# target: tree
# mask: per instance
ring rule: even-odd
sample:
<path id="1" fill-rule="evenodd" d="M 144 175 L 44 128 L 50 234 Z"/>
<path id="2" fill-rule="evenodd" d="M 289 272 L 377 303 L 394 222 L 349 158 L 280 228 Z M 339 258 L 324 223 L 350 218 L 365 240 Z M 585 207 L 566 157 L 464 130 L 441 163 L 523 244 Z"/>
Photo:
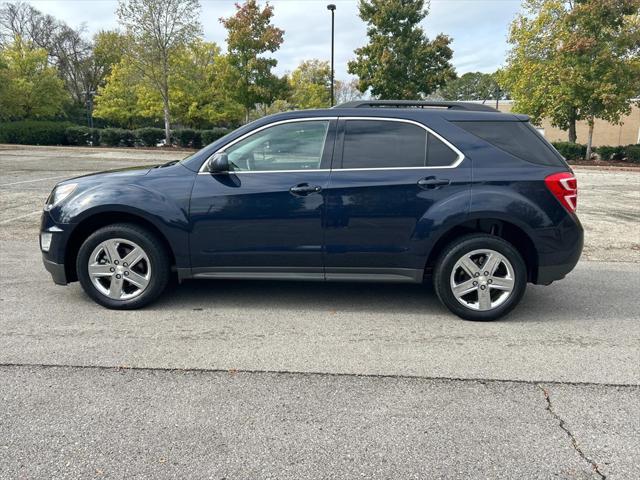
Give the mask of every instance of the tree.
<path id="1" fill-rule="evenodd" d="M 201 31 L 201 26 L 198 20 L 200 5 L 198 0 L 119 0 L 117 15 L 131 41 L 127 43 L 127 53 L 130 63 L 161 97 L 163 112 L 166 143 L 170 145 L 171 125 L 170 73 L 177 59 L 176 53 L 197 37 Z"/>
<path id="2" fill-rule="evenodd" d="M 339 80 L 335 81 L 335 100 L 337 104 L 345 103 L 351 101 L 359 100 L 363 98 L 363 93 L 358 90 L 358 79 L 353 79 L 348 81 L 343 81 Z"/>
<path id="3" fill-rule="evenodd" d="M 2 85 L 0 99 L 0 107 L 2 118 L 10 120 L 51 118 L 61 113 L 64 105 L 68 99 L 63 83 L 58 76 L 56 69 L 48 65 L 46 50 L 34 47 L 17 36 L 12 44 L 0 49 L 0 78 Z"/>
<path id="4" fill-rule="evenodd" d="M 576 142 L 576 121 L 586 120 L 589 125 L 587 158 L 591 155 L 591 142 L 595 118 L 602 118 L 616 124 L 630 110 L 631 100 L 640 88 L 640 20 L 638 16 L 640 0 L 580 0 L 573 2 L 554 0 L 525 0 L 524 14 L 517 17 L 511 26 L 509 41 L 513 46 L 509 54 L 506 67 L 499 75 L 499 81 L 506 86 L 515 102 L 514 110 L 529 114 L 537 124 L 545 116 L 555 126 L 569 131 L 569 142 Z"/>
<path id="5" fill-rule="evenodd" d="M 301 63 L 291 74 L 289 78 L 289 83 L 291 91 L 289 99 L 291 104 L 296 108 L 300 109 L 323 108 L 330 106 L 331 70 L 328 62 L 317 60 L 309 60 Z"/>
<path id="6" fill-rule="evenodd" d="M 270 72 L 277 64 L 277 60 L 263 56 L 268 52 L 275 52 L 282 44 L 284 31 L 270 24 L 273 13 L 273 7 L 267 4 L 262 10 L 256 0 L 247 0 L 243 5 L 236 4 L 236 14 L 228 18 L 220 18 L 221 22 L 228 31 L 227 40 L 229 62 L 236 77 L 232 93 L 234 99 L 245 108 L 245 120 L 249 121 L 249 112 L 258 104 L 272 103 L 273 99 L 270 89 L 277 83 L 277 78 Z"/>
<path id="7" fill-rule="evenodd" d="M 449 81 L 439 92 L 443 99 L 447 100 L 462 101 L 484 101 L 502 98 L 502 93 L 494 74 L 489 74 L 478 72 L 468 72 L 457 78 Z"/>
<path id="8" fill-rule="evenodd" d="M 367 34 L 370 42 L 365 46 L 355 50 L 356 60 L 348 62 L 348 72 L 359 77 L 358 89 L 364 93 L 370 88 L 372 95 L 384 99 L 421 99 L 445 84 L 447 80 L 455 78 L 454 70 L 450 63 L 453 53 L 450 47 L 451 39 L 439 33 L 431 42 L 426 36 L 419 24 L 428 14 L 424 0 L 359 0 L 359 17 L 368 24 Z"/>

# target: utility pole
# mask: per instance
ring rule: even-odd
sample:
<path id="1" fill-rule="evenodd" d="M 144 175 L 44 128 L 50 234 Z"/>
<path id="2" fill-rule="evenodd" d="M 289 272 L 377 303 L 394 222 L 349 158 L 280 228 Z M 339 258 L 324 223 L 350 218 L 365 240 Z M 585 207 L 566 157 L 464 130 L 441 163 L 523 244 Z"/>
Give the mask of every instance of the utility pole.
<path id="1" fill-rule="evenodd" d="M 336 4 L 328 4 L 327 9 L 331 11 L 331 106 L 334 106 L 334 17 L 336 8 Z"/>

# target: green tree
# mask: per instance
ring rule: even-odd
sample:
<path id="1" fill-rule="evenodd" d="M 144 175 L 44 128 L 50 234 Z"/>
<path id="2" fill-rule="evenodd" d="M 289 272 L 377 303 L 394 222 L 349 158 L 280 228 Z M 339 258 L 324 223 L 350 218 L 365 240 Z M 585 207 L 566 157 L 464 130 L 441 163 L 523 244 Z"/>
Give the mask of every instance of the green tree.
<path id="1" fill-rule="evenodd" d="M 62 81 L 58 76 L 56 69 L 48 65 L 48 56 L 46 50 L 39 48 L 35 48 L 29 43 L 16 36 L 13 43 L 0 50 L 0 74 L 2 95 L 0 95 L 0 108 L 2 112 L 2 118 L 11 120 L 52 118 L 62 113 L 64 104 L 69 100 Z"/>
<path id="2" fill-rule="evenodd" d="M 453 53 L 450 47 L 451 39 L 439 33 L 431 42 L 426 36 L 419 24 L 428 14 L 424 0 L 359 0 L 359 17 L 368 24 L 367 34 L 370 42 L 365 46 L 355 50 L 356 59 L 348 63 L 348 72 L 359 77 L 358 89 L 364 93 L 370 88 L 372 95 L 384 99 L 418 99 L 428 95 L 445 84 L 447 80 L 455 78 L 454 70 L 450 63 Z"/>
<path id="3" fill-rule="evenodd" d="M 573 2 L 554 0 L 525 0 L 524 13 L 516 18 L 511 27 L 509 41 L 513 46 L 509 54 L 506 67 L 499 75 L 500 82 L 506 86 L 515 102 L 514 110 L 529 114 L 536 123 L 546 116 L 554 126 L 567 130 L 570 142 L 576 142 L 576 121 L 585 119 L 589 125 L 588 146 L 586 158 L 590 158 L 594 120 L 598 117 L 617 124 L 622 116 L 630 111 L 631 100 L 640 88 L 640 0 L 580 0 Z"/>
<path id="4" fill-rule="evenodd" d="M 328 62 L 314 59 L 302 62 L 291 74 L 288 79 L 291 91 L 289 101 L 296 108 L 302 109 L 323 108 L 330 106 L 331 70 Z"/>
<path id="5" fill-rule="evenodd" d="M 271 89 L 278 83 L 278 79 L 271 71 L 277 64 L 277 60 L 263 56 L 268 52 L 275 52 L 282 44 L 284 31 L 270 24 L 273 13 L 273 7 L 267 4 L 264 8 L 260 8 L 256 0 L 248 0 L 241 5 L 236 3 L 236 14 L 228 18 L 220 18 L 221 22 L 227 30 L 228 58 L 235 77 L 232 93 L 234 100 L 243 106 L 245 110 L 245 120 L 248 121 L 250 112 L 257 104 L 269 104 L 274 100 Z"/>
<path id="6" fill-rule="evenodd" d="M 446 100 L 463 101 L 484 101 L 502 98 L 502 93 L 494 74 L 489 74 L 478 72 L 468 72 L 457 78 L 449 81 L 439 91 L 440 95 Z"/>
<path id="7" fill-rule="evenodd" d="M 131 41 L 127 42 L 127 53 L 130 63 L 149 84 L 161 98 L 166 142 L 170 143 L 171 115 L 171 71 L 178 57 L 176 53 L 198 37 L 201 31 L 201 26 L 199 22 L 200 5 L 198 0 L 119 0 L 117 15 Z"/>

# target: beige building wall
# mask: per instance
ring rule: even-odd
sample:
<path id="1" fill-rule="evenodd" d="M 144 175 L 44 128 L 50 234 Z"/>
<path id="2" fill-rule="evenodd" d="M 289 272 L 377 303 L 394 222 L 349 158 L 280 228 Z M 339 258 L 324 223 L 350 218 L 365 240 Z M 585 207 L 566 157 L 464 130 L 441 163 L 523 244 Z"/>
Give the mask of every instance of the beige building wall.
<path id="1" fill-rule="evenodd" d="M 608 145 L 612 146 L 633 144 L 640 143 L 640 108 L 636 105 L 634 105 L 630 114 L 622 119 L 623 123 L 620 125 L 615 125 L 602 120 L 596 120 L 594 127 L 593 145 L 596 146 Z M 545 137 L 550 141 L 568 141 L 568 132 L 551 126 L 548 120 L 543 120 L 541 128 L 543 128 Z M 587 144 L 588 126 L 586 122 L 578 122 L 577 127 L 577 143 Z M 501 101 L 498 107 L 500 111 L 509 112 L 512 107 L 512 102 L 508 101 Z"/>

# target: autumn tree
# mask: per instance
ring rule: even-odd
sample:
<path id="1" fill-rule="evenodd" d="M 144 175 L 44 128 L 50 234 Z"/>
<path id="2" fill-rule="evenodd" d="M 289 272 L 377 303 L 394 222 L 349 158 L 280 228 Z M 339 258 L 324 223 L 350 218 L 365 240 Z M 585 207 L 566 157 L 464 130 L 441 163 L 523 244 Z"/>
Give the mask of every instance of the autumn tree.
<path id="1" fill-rule="evenodd" d="M 355 50 L 356 59 L 348 63 L 348 71 L 359 78 L 358 88 L 362 93 L 371 88 L 372 95 L 384 99 L 420 99 L 433 92 L 455 76 L 453 68 L 450 63 L 453 53 L 450 47 L 451 39 L 445 35 L 440 34 L 430 41 L 419 24 L 427 16 L 428 10 L 424 0 L 359 0 L 359 17 L 368 24 L 367 32 L 369 44 Z"/>
<path id="2" fill-rule="evenodd" d="M 58 76 L 56 69 L 48 64 L 48 56 L 46 50 L 38 48 L 16 36 L 13 43 L 0 49 L 0 80 L 2 84 L 0 99 L 0 116 L 6 120 L 33 119 L 51 118 L 62 113 L 64 104 L 69 100 L 62 81 Z"/>
<path id="3" fill-rule="evenodd" d="M 198 0 L 119 0 L 117 15 L 131 41 L 127 43 L 127 56 L 130 63 L 149 84 L 161 98 L 165 132 L 165 141 L 170 145 L 171 125 L 171 94 L 170 73 L 178 57 L 177 52 L 196 39 L 202 30 L 199 21 L 200 5 Z"/>
<path id="4" fill-rule="evenodd" d="M 273 100 L 272 89 L 277 83 L 277 79 L 271 71 L 277 64 L 277 60 L 264 56 L 269 52 L 273 53 L 279 48 L 283 40 L 284 31 L 272 25 L 273 7 L 267 4 L 264 8 L 260 7 L 256 0 L 247 0 L 242 4 L 236 4 L 236 11 L 233 16 L 219 19 L 227 30 L 228 57 L 235 77 L 234 86 L 232 93 L 234 99 L 245 108 L 245 120 L 248 121 L 250 112 L 257 104 L 269 104 Z"/>
<path id="5" fill-rule="evenodd" d="M 309 60 L 301 63 L 289 76 L 289 83 L 291 90 L 290 97 L 290 103 L 297 108 L 301 109 L 322 108 L 329 107 L 330 103 L 331 73 L 329 63 L 325 61 L 315 60 Z"/>
<path id="6" fill-rule="evenodd" d="M 640 89 L 640 0 L 579 0 L 572 2 L 556 0 L 525 0 L 523 14 L 517 17 L 511 26 L 509 40 L 512 45 L 505 68 L 498 78 L 509 90 L 515 102 L 514 110 L 529 114 L 536 123 L 547 117 L 555 127 L 568 130 L 569 141 L 576 142 L 576 121 L 586 120 L 589 126 L 588 145 L 586 158 L 590 158 L 594 122 L 597 117 L 616 124 L 631 109 L 631 100 Z"/>
<path id="7" fill-rule="evenodd" d="M 503 95 L 494 74 L 489 74 L 478 72 L 468 72 L 459 77 L 447 82 L 445 86 L 440 89 L 439 92 L 443 99 L 457 101 L 483 101 L 499 99 Z"/>
<path id="8" fill-rule="evenodd" d="M 345 80 L 347 81 L 339 80 L 335 80 L 335 98 L 336 104 L 339 104 L 362 99 L 364 94 L 358 89 L 358 79 Z"/>

